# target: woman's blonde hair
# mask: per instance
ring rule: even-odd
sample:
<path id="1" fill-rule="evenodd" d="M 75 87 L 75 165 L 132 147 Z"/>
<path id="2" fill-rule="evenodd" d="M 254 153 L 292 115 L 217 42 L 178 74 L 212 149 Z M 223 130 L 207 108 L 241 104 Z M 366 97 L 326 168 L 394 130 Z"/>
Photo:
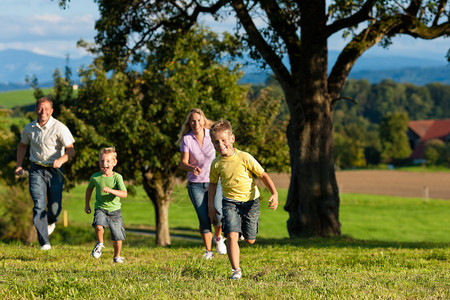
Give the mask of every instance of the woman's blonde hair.
<path id="1" fill-rule="evenodd" d="M 201 109 L 197 108 L 192 108 L 187 115 L 183 125 L 182 126 L 177 143 L 178 144 L 180 144 L 183 137 L 185 135 L 191 131 L 190 123 L 193 115 L 195 113 L 199 114 L 204 121 L 205 122 L 204 127 L 205 128 L 209 129 L 212 125 L 213 121 L 207 119 L 205 115 Z"/>
<path id="2" fill-rule="evenodd" d="M 105 147 L 107 148 L 103 148 L 99 153 L 99 159 L 100 159 L 102 155 L 107 154 L 111 154 L 113 159 L 117 162 L 117 153 L 115 147 Z"/>

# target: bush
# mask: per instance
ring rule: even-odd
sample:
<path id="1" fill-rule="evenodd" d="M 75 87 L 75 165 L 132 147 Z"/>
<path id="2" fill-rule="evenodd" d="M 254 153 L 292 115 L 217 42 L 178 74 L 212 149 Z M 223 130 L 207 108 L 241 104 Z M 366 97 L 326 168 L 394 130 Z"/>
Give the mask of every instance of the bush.
<path id="1" fill-rule="evenodd" d="M 23 184 L 19 184 L 12 186 L 6 186 L 0 190 L 0 239 L 5 241 L 18 240 L 28 243 L 33 242 L 37 240 L 37 234 L 32 221 L 32 211 L 33 203 L 28 192 L 27 185 Z"/>

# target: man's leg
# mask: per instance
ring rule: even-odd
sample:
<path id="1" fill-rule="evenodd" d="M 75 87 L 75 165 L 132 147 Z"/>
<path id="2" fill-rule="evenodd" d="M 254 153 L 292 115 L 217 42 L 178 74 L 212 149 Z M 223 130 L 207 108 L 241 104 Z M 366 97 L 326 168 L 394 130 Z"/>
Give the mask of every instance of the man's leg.
<path id="1" fill-rule="evenodd" d="M 47 214 L 48 224 L 52 224 L 56 222 L 60 213 L 62 208 L 61 203 L 62 205 L 62 196 L 64 181 L 64 177 L 59 173 L 57 169 L 50 169 L 46 171 L 48 177 L 48 181 L 50 184 L 49 188 L 48 199 Z M 61 167 L 61 171 L 63 170 Z"/>
<path id="2" fill-rule="evenodd" d="M 37 231 L 38 241 L 41 246 L 45 245 L 50 244 L 48 236 L 48 232 L 47 228 L 48 224 L 47 220 L 46 203 L 46 194 L 47 188 L 44 176 L 44 170 L 32 164 L 29 173 L 29 191 L 31 196 L 34 203 L 33 212 L 33 222 Z"/>

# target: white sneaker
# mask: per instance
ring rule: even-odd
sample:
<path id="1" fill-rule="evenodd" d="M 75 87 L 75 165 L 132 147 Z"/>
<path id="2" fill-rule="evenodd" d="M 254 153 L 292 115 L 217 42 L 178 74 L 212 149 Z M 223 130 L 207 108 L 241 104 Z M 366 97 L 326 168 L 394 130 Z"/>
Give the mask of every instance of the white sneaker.
<path id="1" fill-rule="evenodd" d="M 46 244 L 42 246 L 41 246 L 40 250 L 46 251 L 51 249 L 51 245 L 50 244 Z"/>
<path id="2" fill-rule="evenodd" d="M 56 226 L 55 223 L 51 223 L 53 224 L 49 224 L 48 227 L 48 235 L 50 236 L 53 232 Z"/>
<path id="3" fill-rule="evenodd" d="M 240 268 L 236 268 L 238 269 L 232 269 L 232 276 L 229 278 L 232 280 L 237 280 L 241 279 L 242 275 L 242 272 Z"/>
<path id="4" fill-rule="evenodd" d="M 113 259 L 114 263 L 124 263 L 124 257 L 119 256 L 119 257 L 116 258 L 115 256 Z"/>
<path id="5" fill-rule="evenodd" d="M 101 256 L 102 252 L 102 248 L 104 248 L 103 242 L 102 244 L 98 243 L 94 246 L 94 247 L 92 251 L 92 256 L 95 258 L 99 258 Z"/>
<path id="6" fill-rule="evenodd" d="M 222 255 L 227 254 L 227 251 L 226 246 L 224 242 L 225 239 L 221 236 L 218 238 L 214 238 L 214 240 L 216 244 L 216 250 L 218 254 Z"/>
<path id="7" fill-rule="evenodd" d="M 203 259 L 207 260 L 211 260 L 214 256 L 213 252 L 211 251 L 206 250 L 205 254 L 203 255 Z"/>

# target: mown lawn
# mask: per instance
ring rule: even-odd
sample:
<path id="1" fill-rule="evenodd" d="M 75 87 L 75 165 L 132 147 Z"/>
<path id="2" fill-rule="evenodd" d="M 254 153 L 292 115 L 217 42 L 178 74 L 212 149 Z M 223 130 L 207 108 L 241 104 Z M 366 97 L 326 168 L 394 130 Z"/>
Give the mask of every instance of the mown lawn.
<path id="1" fill-rule="evenodd" d="M 84 186 L 79 186 L 66 195 L 63 204 L 68 216 L 68 227 L 64 227 L 61 219 L 52 238 L 52 251 L 40 252 L 37 244 L 0 243 L 0 297 L 7 299 L 51 298 L 76 299 L 122 299 L 217 298 L 268 299 L 354 298 L 358 299 L 389 298 L 410 299 L 435 298 L 450 299 L 450 201 L 432 200 L 425 202 L 421 199 L 343 194 L 340 212 L 343 236 L 330 239 L 289 239 L 286 228 L 287 213 L 283 209 L 283 200 L 276 212 L 270 211 L 263 199 L 259 236 L 255 245 L 251 246 L 241 243 L 241 263 L 243 278 L 236 282 L 230 281 L 231 268 L 226 256 L 217 256 L 211 261 L 202 261 L 203 247 L 199 240 L 173 238 L 171 248 L 156 247 L 154 236 L 128 233 L 122 253 L 126 261 L 122 266 L 112 263 L 113 246 L 109 240 L 101 258 L 95 261 L 90 255 L 95 239 L 91 226 L 92 216 L 84 213 Z M 184 186 L 177 186 L 170 210 L 171 233 L 198 237 L 196 217 Z M 142 190 L 138 188 L 135 195 L 123 200 L 123 216 L 127 228 L 154 229 L 154 209 Z M 286 198 L 286 190 L 280 190 L 280 200 Z"/>

